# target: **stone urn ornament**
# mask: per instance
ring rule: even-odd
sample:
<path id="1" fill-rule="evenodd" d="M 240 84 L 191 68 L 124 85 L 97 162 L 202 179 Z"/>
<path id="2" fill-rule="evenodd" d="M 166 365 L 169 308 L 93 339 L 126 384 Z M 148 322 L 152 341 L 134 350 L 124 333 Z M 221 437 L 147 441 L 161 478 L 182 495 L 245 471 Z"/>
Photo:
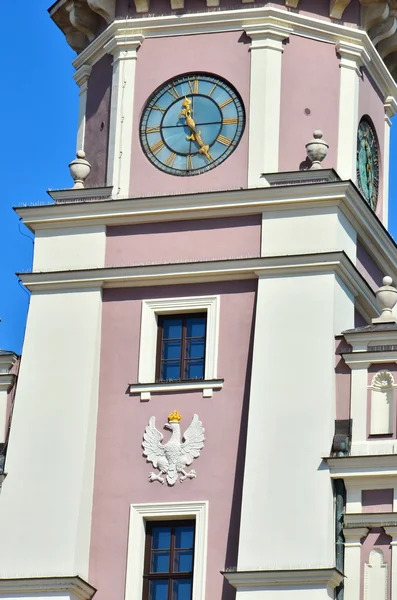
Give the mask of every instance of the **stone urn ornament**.
<path id="1" fill-rule="evenodd" d="M 76 154 L 76 158 L 69 165 L 70 173 L 74 181 L 73 189 L 80 189 L 85 187 L 84 183 L 90 172 L 91 166 L 89 162 L 85 158 L 86 154 L 83 150 L 79 150 Z"/>
<path id="2" fill-rule="evenodd" d="M 313 134 L 313 139 L 306 144 L 306 149 L 308 157 L 312 163 L 309 170 L 316 170 L 324 168 L 321 163 L 326 157 L 328 152 L 329 146 L 323 139 L 323 134 L 321 130 L 316 130 Z"/>
<path id="3" fill-rule="evenodd" d="M 391 277 L 385 276 L 382 281 L 383 285 L 377 290 L 376 294 L 377 304 L 381 311 L 381 315 L 377 318 L 372 319 L 372 323 L 376 324 L 383 323 L 396 323 L 397 319 L 393 316 L 392 311 L 397 302 L 397 289 L 392 284 L 393 282 Z"/>

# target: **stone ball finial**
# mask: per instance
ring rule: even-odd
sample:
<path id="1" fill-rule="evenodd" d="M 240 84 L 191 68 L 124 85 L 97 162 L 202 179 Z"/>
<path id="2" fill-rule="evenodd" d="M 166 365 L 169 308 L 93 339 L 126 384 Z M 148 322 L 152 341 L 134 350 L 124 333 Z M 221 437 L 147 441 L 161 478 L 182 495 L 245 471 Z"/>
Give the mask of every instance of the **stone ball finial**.
<path id="1" fill-rule="evenodd" d="M 69 165 L 70 173 L 74 181 L 73 189 L 79 189 L 84 188 L 84 183 L 90 172 L 91 166 L 89 162 L 85 159 L 86 155 L 83 150 L 78 150 L 76 154 L 76 158 Z"/>
<path id="2" fill-rule="evenodd" d="M 377 290 L 376 295 L 378 307 L 381 311 L 381 315 L 377 318 L 372 319 L 373 324 L 386 323 L 396 323 L 397 319 L 393 316 L 392 311 L 397 302 L 397 289 L 392 285 L 393 281 L 390 276 L 385 276 L 382 281 L 383 285 Z"/>
<path id="3" fill-rule="evenodd" d="M 311 160 L 312 164 L 309 170 L 315 170 L 323 168 L 321 163 L 326 157 L 328 152 L 329 146 L 323 139 L 323 134 L 321 130 L 315 130 L 313 134 L 313 139 L 306 144 L 307 157 Z"/>

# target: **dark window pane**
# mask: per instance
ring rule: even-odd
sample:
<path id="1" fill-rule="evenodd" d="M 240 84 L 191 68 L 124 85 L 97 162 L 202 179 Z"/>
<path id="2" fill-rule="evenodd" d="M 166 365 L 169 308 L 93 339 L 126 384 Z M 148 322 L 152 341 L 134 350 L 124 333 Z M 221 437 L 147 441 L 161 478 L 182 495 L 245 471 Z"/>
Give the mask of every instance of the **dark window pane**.
<path id="1" fill-rule="evenodd" d="M 192 549 L 194 540 L 194 526 L 190 525 L 182 526 L 177 526 L 175 532 L 175 548 Z"/>
<path id="2" fill-rule="evenodd" d="M 204 339 L 200 340 L 194 340 L 186 342 L 186 358 L 194 358 L 203 359 L 205 352 L 205 340 Z"/>
<path id="3" fill-rule="evenodd" d="M 185 375 L 187 379 L 203 379 L 204 377 L 204 362 L 202 361 L 189 361 L 186 366 L 186 375 Z"/>
<path id="4" fill-rule="evenodd" d="M 179 580 L 173 580 L 173 589 L 172 600 L 190 600 L 192 593 L 192 579 L 181 579 Z"/>
<path id="5" fill-rule="evenodd" d="M 153 550 L 152 555 L 151 572 L 156 573 L 169 573 L 169 552 L 162 550 Z"/>
<path id="6" fill-rule="evenodd" d="M 174 362 L 167 362 L 162 364 L 162 369 L 161 378 L 164 380 L 171 380 L 180 379 L 180 362 L 176 362 L 172 361 Z"/>
<path id="7" fill-rule="evenodd" d="M 174 561 L 174 572 L 191 572 L 193 568 L 193 550 L 175 550 Z"/>
<path id="8" fill-rule="evenodd" d="M 168 580 L 164 579 L 165 580 L 154 580 L 150 581 L 149 594 L 150 600 L 167 600 L 168 596 Z"/>
<path id="9" fill-rule="evenodd" d="M 169 549 L 171 544 L 171 527 L 163 526 L 158 526 L 153 528 L 152 533 L 152 549 Z"/>
<path id="10" fill-rule="evenodd" d="M 206 328 L 206 316 L 200 317 L 189 317 L 187 320 L 187 337 L 204 337 Z"/>
<path id="11" fill-rule="evenodd" d="M 163 320 L 163 339 L 176 338 L 180 339 L 182 336 L 182 319 L 167 318 Z"/>
<path id="12" fill-rule="evenodd" d="M 163 343 L 162 358 L 165 359 L 175 359 L 179 360 L 181 355 L 181 342 L 179 341 L 164 341 Z"/>

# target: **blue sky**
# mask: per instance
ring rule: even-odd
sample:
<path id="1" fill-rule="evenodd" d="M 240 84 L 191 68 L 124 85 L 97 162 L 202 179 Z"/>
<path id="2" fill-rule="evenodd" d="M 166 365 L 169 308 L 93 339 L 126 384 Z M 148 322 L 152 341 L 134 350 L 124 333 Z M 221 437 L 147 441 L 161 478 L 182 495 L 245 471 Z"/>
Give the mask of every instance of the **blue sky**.
<path id="1" fill-rule="evenodd" d="M 67 164 L 74 158 L 77 122 L 78 89 L 72 77 L 73 69 L 71 63 L 75 54 L 67 45 L 62 34 L 49 18 L 47 10 L 52 0 L 37 0 L 19 3 L 3 0 L 2 5 L 3 23 L 13 23 L 13 27 L 5 27 L 2 33 L 4 74 L 6 78 L 0 100 L 0 112 L 3 116 L 1 131 L 3 150 L 1 159 L 3 192 L 0 204 L 0 237 L 1 249 L 0 272 L 1 289 L 0 298 L 0 348 L 20 352 L 22 346 L 29 295 L 18 282 L 15 272 L 30 270 L 33 248 L 32 234 L 20 222 L 12 207 L 24 203 L 42 203 L 48 200 L 46 190 L 50 188 L 63 188 L 72 186 Z M 390 196 L 390 232 L 397 239 L 397 203 L 393 201 L 397 191 L 397 173 L 391 167 Z M 397 129 L 392 128 L 391 165 L 395 165 L 397 158 Z"/>

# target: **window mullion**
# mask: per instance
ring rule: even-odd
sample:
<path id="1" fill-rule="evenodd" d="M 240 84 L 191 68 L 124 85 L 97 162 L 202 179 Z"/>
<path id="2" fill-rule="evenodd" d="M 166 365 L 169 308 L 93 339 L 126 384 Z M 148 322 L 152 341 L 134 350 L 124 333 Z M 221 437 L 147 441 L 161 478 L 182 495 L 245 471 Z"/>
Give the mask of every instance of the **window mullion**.
<path id="1" fill-rule="evenodd" d="M 180 379 L 186 379 L 185 366 L 186 345 L 187 325 L 187 318 L 183 318 L 182 325 L 183 323 L 182 329 L 182 333 L 181 354 Z"/>
<path id="2" fill-rule="evenodd" d="M 175 533 L 176 529 L 174 524 L 171 530 L 171 540 L 170 555 L 169 572 L 170 574 L 168 588 L 168 600 L 172 600 L 173 594 L 173 575 L 174 567 L 173 569 L 174 564 L 175 540 Z"/>

